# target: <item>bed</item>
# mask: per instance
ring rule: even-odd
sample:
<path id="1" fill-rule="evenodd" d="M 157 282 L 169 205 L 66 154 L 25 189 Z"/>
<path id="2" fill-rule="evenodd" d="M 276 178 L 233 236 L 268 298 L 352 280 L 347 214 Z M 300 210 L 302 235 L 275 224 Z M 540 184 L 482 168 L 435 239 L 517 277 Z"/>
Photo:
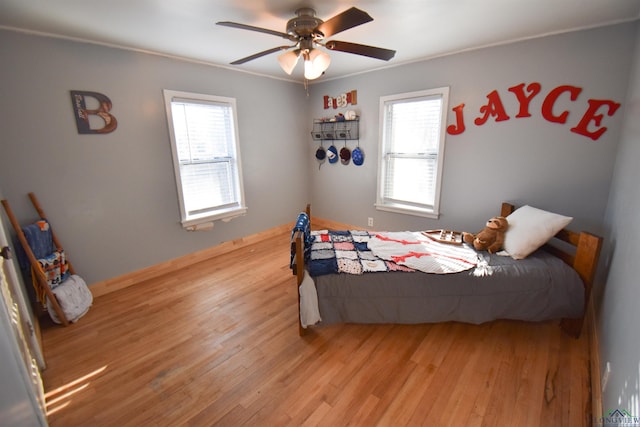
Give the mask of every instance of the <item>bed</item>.
<path id="1" fill-rule="evenodd" d="M 392 267 L 399 258 L 387 258 L 386 265 L 377 272 L 352 273 L 319 271 L 312 251 L 313 241 L 320 242 L 320 236 L 332 240 L 334 235 L 343 240 L 363 240 L 374 249 L 383 240 L 399 242 L 403 245 L 414 244 L 413 237 L 385 232 L 371 232 L 364 230 L 316 230 L 311 225 L 310 205 L 299 215 L 291 235 L 291 269 L 296 277 L 299 310 L 298 323 L 300 335 L 304 335 L 310 327 L 342 323 L 372 323 L 415 324 L 454 321 L 477 324 L 503 319 L 533 321 L 560 320 L 560 326 L 568 334 L 575 337 L 580 336 L 603 238 L 587 232 L 573 232 L 563 227 L 572 219 L 541 211 L 554 217 L 540 217 L 538 225 L 547 228 L 557 219 L 569 219 L 555 223 L 556 228 L 547 230 L 552 238 L 545 237 L 521 256 L 474 251 L 469 245 L 460 245 L 468 251 L 476 252 L 477 260 L 472 267 L 463 267 L 435 274 L 400 265 Z M 510 235 L 514 241 L 524 219 L 520 212 L 539 211 L 526 205 L 517 210 L 513 204 L 503 203 L 499 214 L 511 219 L 513 230 L 507 232 L 506 248 Z M 458 264 L 465 264 L 469 259 L 455 255 Z M 316 320 L 309 320 L 309 310 L 315 314 Z M 449 249 L 453 245 L 439 244 Z"/>

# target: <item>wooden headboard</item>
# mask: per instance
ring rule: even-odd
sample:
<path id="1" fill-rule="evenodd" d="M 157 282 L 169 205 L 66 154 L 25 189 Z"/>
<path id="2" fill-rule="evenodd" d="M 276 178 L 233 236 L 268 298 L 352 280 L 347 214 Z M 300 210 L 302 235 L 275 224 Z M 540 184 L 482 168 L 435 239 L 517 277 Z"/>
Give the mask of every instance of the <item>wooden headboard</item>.
<path id="1" fill-rule="evenodd" d="M 548 243 L 544 247 L 545 250 L 561 259 L 577 271 L 585 286 L 585 304 L 583 313 L 587 314 L 586 311 L 591 293 L 596 270 L 602 245 L 602 238 L 593 234 L 586 232 L 574 232 L 570 230 L 564 229 L 555 234 L 555 238 L 570 245 L 574 250 L 572 251 L 566 250 Z M 584 314 L 582 319 L 563 319 L 561 325 L 563 329 L 570 335 L 577 337 L 580 335 L 583 326 Z M 515 206 L 508 203 L 502 203 L 501 211 L 501 215 L 506 217 L 515 210 Z"/>

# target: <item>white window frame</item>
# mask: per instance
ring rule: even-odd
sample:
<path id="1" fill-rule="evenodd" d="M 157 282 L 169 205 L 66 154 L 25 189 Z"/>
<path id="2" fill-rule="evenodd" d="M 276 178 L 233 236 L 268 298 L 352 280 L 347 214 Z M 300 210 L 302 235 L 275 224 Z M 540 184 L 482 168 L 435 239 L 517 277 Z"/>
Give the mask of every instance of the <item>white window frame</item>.
<path id="1" fill-rule="evenodd" d="M 236 103 L 234 98 L 170 90 L 163 90 L 169 131 L 174 169 L 182 226 L 188 228 L 218 220 L 227 220 L 245 214 L 247 210 L 245 203 L 237 122 Z M 231 185 L 234 197 L 231 203 L 217 206 L 213 206 L 193 212 L 188 212 L 183 187 L 183 179 L 178 151 L 172 106 L 173 101 L 197 104 L 218 105 L 229 107 L 232 113 L 229 118 L 232 123 L 228 123 L 228 137 L 233 139 L 232 147 L 234 151 L 228 156 L 205 160 L 199 163 L 212 164 L 218 162 L 228 163 L 230 171 L 229 180 L 233 181 Z M 188 163 L 183 163 L 192 165 L 196 162 L 192 160 Z"/>
<path id="2" fill-rule="evenodd" d="M 448 108 L 449 86 L 380 97 L 379 122 L 380 122 L 379 139 L 376 209 L 380 210 L 438 219 L 439 215 L 440 199 L 446 135 L 446 119 Z M 429 153 L 414 153 L 392 152 L 390 146 L 390 129 L 387 120 L 387 110 L 391 105 L 404 102 L 413 102 L 421 100 L 440 98 L 442 103 L 441 107 L 437 154 L 435 150 Z M 406 200 L 393 200 L 386 192 L 386 186 L 389 160 L 391 156 L 413 159 L 424 159 L 437 155 L 435 178 L 435 183 L 433 203 L 418 203 Z"/>

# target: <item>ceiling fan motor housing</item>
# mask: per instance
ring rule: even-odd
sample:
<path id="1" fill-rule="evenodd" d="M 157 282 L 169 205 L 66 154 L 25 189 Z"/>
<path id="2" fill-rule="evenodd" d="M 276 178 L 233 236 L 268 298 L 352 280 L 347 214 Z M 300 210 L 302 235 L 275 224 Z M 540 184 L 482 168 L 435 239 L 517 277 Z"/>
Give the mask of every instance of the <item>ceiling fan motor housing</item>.
<path id="1" fill-rule="evenodd" d="M 297 17 L 290 19 L 287 23 L 286 30 L 288 34 L 301 37 L 302 38 L 308 37 L 314 35 L 316 36 L 321 35 L 316 29 L 324 21 L 315 16 L 315 10 L 311 8 L 301 8 L 295 11 Z"/>

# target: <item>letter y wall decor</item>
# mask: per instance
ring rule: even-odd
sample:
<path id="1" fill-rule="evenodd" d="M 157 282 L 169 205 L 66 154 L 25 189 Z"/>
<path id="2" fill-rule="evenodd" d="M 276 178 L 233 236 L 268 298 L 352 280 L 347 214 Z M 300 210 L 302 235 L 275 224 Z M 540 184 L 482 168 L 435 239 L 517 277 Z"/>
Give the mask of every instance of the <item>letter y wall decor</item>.
<path id="1" fill-rule="evenodd" d="M 78 133 L 83 134 L 104 134 L 112 132 L 117 128 L 117 119 L 109 112 L 112 107 L 112 101 L 105 95 L 97 92 L 89 91 L 80 91 L 72 90 L 70 92 Z M 95 108 L 87 108 L 87 102 L 95 105 Z"/>

